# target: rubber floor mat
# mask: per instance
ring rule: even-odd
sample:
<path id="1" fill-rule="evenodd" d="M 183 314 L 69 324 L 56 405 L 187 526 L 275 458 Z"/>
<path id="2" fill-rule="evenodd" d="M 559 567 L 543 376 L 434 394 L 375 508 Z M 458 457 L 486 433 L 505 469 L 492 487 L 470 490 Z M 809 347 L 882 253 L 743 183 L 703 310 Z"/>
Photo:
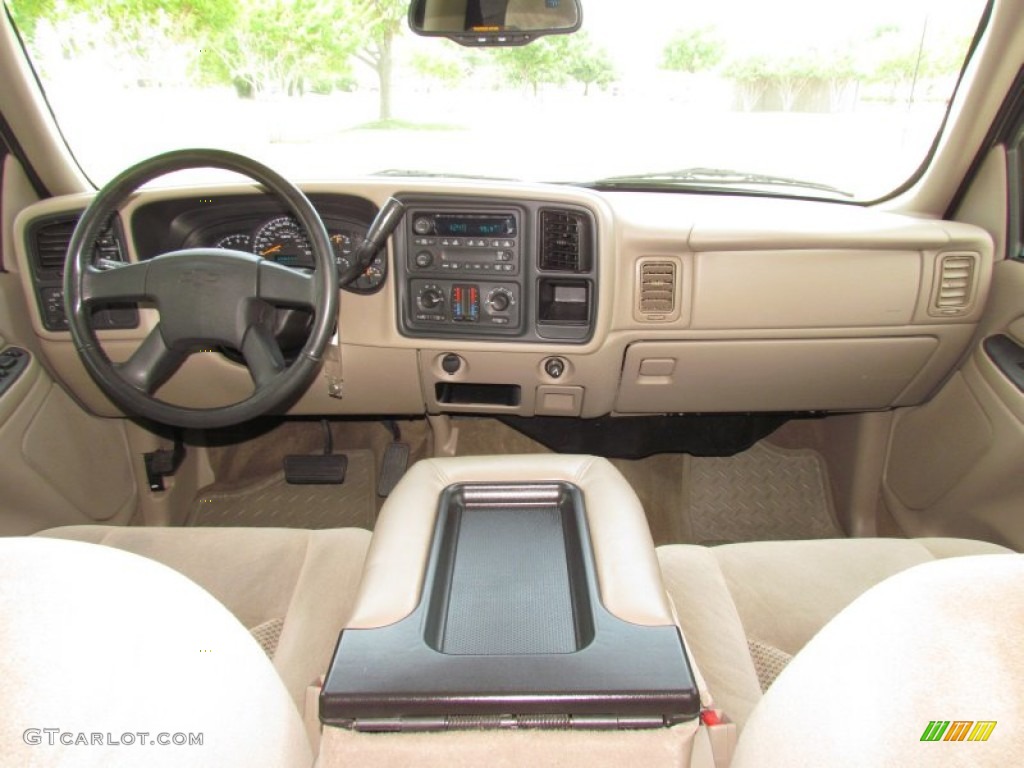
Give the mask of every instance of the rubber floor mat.
<path id="1" fill-rule="evenodd" d="M 375 479 L 373 453 L 368 450 L 353 450 L 344 452 L 349 459 L 345 481 L 342 485 L 290 485 L 285 480 L 283 470 L 238 489 L 220 490 L 212 486 L 200 491 L 193 505 L 189 526 L 285 527 L 314 529 L 356 527 L 373 530 L 376 506 L 374 498 Z"/>
<path id="2" fill-rule="evenodd" d="M 795 450 L 778 448 L 762 441 L 747 451 L 728 458 L 691 458 L 689 465 L 689 515 L 693 541 L 702 544 L 781 539 L 787 540 L 844 537 L 835 519 L 824 460 L 816 451 L 808 449 Z"/>

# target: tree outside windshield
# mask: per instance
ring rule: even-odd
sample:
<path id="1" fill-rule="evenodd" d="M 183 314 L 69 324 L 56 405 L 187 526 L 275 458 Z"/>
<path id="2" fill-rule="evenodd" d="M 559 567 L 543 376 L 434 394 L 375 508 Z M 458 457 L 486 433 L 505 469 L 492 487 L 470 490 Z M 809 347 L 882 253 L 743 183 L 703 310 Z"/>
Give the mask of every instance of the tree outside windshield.
<path id="1" fill-rule="evenodd" d="M 773 0 L 637 1 L 583 0 L 584 21 L 578 34 L 547 37 L 528 46 L 502 49 L 468 49 L 446 40 L 417 37 L 407 29 L 407 0 L 6 0 L 69 145 L 93 182 L 102 183 L 127 165 L 161 151 L 186 146 L 222 147 L 257 157 L 297 179 L 344 178 L 385 171 L 487 176 L 562 182 L 701 168 L 774 175 L 834 186 L 871 200 L 899 186 L 917 169 L 935 138 L 983 8 L 983 0 Z M 779 194 L 810 194 L 796 188 L 778 189 Z"/>

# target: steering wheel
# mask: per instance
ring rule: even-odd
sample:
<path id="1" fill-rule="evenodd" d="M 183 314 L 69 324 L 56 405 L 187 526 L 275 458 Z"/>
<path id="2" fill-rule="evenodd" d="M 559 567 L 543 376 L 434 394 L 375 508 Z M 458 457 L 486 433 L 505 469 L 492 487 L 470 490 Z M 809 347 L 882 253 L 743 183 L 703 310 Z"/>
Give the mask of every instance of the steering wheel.
<path id="1" fill-rule="evenodd" d="M 288 180 L 254 160 L 230 152 L 206 149 L 172 151 L 141 162 L 120 174 L 101 189 L 81 217 L 71 239 L 65 273 L 65 307 L 72 338 L 82 362 L 103 392 L 128 412 L 166 424 L 190 428 L 213 428 L 236 424 L 277 409 L 299 393 L 315 375 L 338 318 L 339 282 L 328 235 L 321 219 L 307 197 Z M 308 233 L 315 264 L 313 273 L 300 272 L 245 252 L 215 248 L 197 248 L 172 251 L 138 263 L 93 265 L 93 245 L 112 214 L 144 184 L 168 173 L 195 168 L 218 168 L 246 175 L 279 197 Z M 231 405 L 201 409 L 172 405 L 156 398 L 153 393 L 174 374 L 191 353 L 219 345 L 239 350 L 255 386 L 251 396 Z M 91 319 L 92 309 L 109 303 L 151 302 L 159 312 L 159 322 L 126 362 L 114 364 L 100 346 Z M 289 366 L 272 332 L 276 307 L 301 307 L 311 309 L 314 316 L 306 343 Z"/>

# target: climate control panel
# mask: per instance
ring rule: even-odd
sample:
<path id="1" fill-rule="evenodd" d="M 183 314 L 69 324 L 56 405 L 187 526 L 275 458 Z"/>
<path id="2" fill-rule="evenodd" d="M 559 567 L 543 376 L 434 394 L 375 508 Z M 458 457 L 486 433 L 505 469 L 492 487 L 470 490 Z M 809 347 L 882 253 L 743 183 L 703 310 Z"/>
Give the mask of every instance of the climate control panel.
<path id="1" fill-rule="evenodd" d="M 484 329 L 494 332 L 508 331 L 515 332 L 521 328 L 522 319 L 520 286 L 516 282 L 442 280 L 432 279 L 412 279 L 408 293 L 409 317 L 420 327 L 454 326 L 478 332 Z"/>

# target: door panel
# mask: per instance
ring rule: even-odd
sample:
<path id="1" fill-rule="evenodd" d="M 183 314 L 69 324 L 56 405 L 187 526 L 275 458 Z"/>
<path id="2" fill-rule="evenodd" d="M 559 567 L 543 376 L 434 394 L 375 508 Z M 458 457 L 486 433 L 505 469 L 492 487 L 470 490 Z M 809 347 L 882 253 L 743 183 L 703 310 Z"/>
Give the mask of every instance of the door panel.
<path id="1" fill-rule="evenodd" d="M 29 362 L 15 378 L 9 375 L 0 399 L 0 535 L 26 534 L 57 525 L 102 522 L 123 524 L 130 520 L 138 504 L 124 419 L 99 419 L 85 412 L 53 380 L 41 362 L 22 287 L 13 256 L 12 225 L 16 212 L 37 198 L 19 165 L 9 155 L 3 164 L 0 209 L 3 213 L 0 248 L 0 367 L 4 350 L 18 348 Z"/>
<path id="2" fill-rule="evenodd" d="M 1014 382 L 1013 370 L 1001 368 L 986 349 L 986 340 L 1005 335 L 1009 343 L 1024 345 L 1024 260 L 1005 258 L 995 263 L 988 302 L 969 356 L 930 402 L 917 408 L 902 410 L 895 415 L 881 494 L 887 508 L 909 536 L 948 535 L 987 539 L 1024 551 L 1024 393 Z M 996 254 L 1017 253 L 1014 238 L 1006 229 L 1009 209 L 1007 154 L 998 146 L 987 159 L 961 207 L 959 218 L 986 227 L 1002 250 Z"/>

